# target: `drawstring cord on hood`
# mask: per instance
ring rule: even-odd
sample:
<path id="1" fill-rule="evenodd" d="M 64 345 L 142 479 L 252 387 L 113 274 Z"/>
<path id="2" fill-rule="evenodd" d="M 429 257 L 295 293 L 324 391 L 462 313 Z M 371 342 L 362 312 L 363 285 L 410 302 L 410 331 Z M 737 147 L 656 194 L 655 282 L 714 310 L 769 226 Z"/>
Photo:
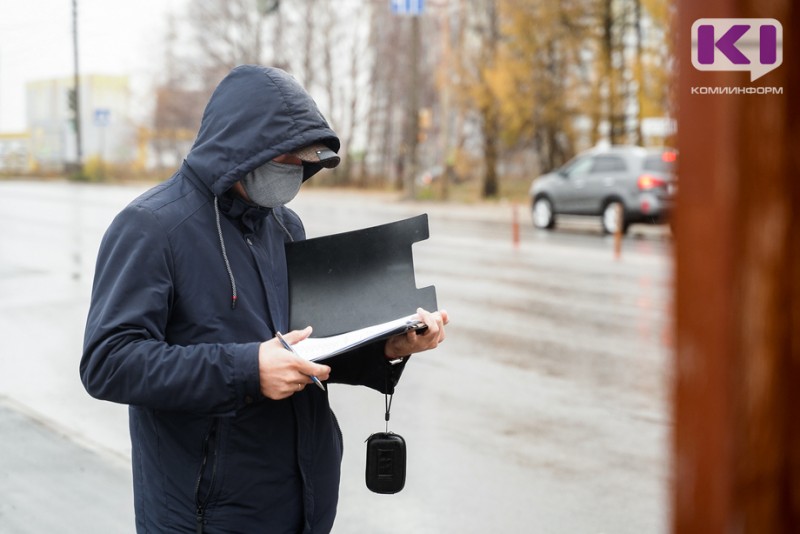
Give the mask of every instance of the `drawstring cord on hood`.
<path id="1" fill-rule="evenodd" d="M 294 242 L 294 238 L 286 227 L 281 217 L 278 216 L 276 210 L 273 208 L 272 213 L 273 217 L 281 228 L 288 238 L 290 242 Z"/>
<path id="2" fill-rule="evenodd" d="M 218 198 L 216 195 L 214 198 L 214 205 L 217 231 L 220 243 L 222 253 L 227 272 L 229 277 L 232 291 L 231 309 L 235 309 L 238 299 L 236 285 L 234 277 L 226 251 L 221 225 Z"/>
<path id="3" fill-rule="evenodd" d="M 231 310 L 236 308 L 238 298 L 235 280 L 230 263 L 228 258 L 221 226 L 219 203 L 218 197 L 214 195 L 215 221 L 222 254 L 225 265 L 229 278 L 232 292 L 231 301 Z M 277 214 L 276 210 L 273 209 L 271 212 L 274 218 L 289 240 L 293 242 L 294 240 L 281 218 Z"/>

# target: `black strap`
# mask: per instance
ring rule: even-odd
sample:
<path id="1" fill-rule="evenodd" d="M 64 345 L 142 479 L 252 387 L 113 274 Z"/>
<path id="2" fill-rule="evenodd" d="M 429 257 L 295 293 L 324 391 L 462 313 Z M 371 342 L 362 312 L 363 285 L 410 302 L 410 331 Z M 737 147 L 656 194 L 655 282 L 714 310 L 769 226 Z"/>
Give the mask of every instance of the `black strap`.
<path id="1" fill-rule="evenodd" d="M 387 375 L 386 379 L 385 400 L 385 413 L 386 431 L 388 434 L 388 425 L 390 418 L 390 411 L 393 398 L 393 393 L 390 395 L 387 393 L 389 389 L 389 378 Z"/>
<path id="2" fill-rule="evenodd" d="M 385 402 L 386 410 L 385 415 L 386 427 L 386 431 L 388 434 L 388 423 L 390 419 L 390 410 L 392 402 L 393 397 L 393 393 L 392 395 L 385 394 Z"/>

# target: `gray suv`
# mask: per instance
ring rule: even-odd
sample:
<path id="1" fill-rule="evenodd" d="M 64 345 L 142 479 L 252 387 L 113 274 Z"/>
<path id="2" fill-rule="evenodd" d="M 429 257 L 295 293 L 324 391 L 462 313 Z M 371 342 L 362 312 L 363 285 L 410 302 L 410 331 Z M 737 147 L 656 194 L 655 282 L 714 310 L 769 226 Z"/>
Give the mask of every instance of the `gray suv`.
<path id="1" fill-rule="evenodd" d="M 636 146 L 613 146 L 604 148 L 595 148 L 580 154 L 560 168 L 535 179 L 530 188 L 533 224 L 538 228 L 553 229 L 559 214 L 600 216 L 604 233 L 617 232 L 620 209 L 622 217 L 621 232 L 625 232 L 632 223 L 657 223 L 665 221 L 671 210 L 677 185 L 674 169 L 677 155 L 674 150 L 665 148 L 647 149 Z"/>

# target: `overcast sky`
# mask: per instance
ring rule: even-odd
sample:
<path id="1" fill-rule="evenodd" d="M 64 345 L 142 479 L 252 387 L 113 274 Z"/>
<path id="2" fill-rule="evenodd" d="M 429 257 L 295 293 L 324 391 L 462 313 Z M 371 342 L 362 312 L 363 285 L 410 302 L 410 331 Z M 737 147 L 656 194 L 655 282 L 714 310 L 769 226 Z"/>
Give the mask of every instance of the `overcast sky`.
<path id="1" fill-rule="evenodd" d="M 30 81 L 69 76 L 73 74 L 72 0 L 0 0 L 0 132 L 21 131 L 25 129 L 25 84 Z M 141 105 L 146 88 L 150 86 L 161 65 L 161 59 L 157 48 L 164 36 L 166 14 L 171 12 L 180 14 L 187 0 L 78 0 L 79 61 L 81 72 L 88 74 L 130 74 L 134 96 L 134 106 Z"/>

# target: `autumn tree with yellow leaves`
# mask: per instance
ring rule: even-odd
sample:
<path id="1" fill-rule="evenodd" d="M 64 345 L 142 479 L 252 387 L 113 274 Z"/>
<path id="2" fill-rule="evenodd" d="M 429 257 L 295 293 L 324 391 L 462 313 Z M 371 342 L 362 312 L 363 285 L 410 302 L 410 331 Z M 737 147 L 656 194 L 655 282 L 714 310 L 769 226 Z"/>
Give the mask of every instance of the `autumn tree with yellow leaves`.
<path id="1" fill-rule="evenodd" d="M 641 128 L 643 118 L 669 116 L 668 83 L 671 54 L 668 44 L 670 4 L 651 0 L 486 0 L 464 4 L 471 7 L 473 22 L 467 26 L 474 35 L 467 39 L 459 60 L 461 102 L 479 116 L 484 150 L 483 197 L 498 195 L 496 164 L 504 152 L 515 150 L 534 150 L 542 172 L 560 166 L 580 149 L 604 140 L 613 144 L 629 143 L 644 144 Z"/>

